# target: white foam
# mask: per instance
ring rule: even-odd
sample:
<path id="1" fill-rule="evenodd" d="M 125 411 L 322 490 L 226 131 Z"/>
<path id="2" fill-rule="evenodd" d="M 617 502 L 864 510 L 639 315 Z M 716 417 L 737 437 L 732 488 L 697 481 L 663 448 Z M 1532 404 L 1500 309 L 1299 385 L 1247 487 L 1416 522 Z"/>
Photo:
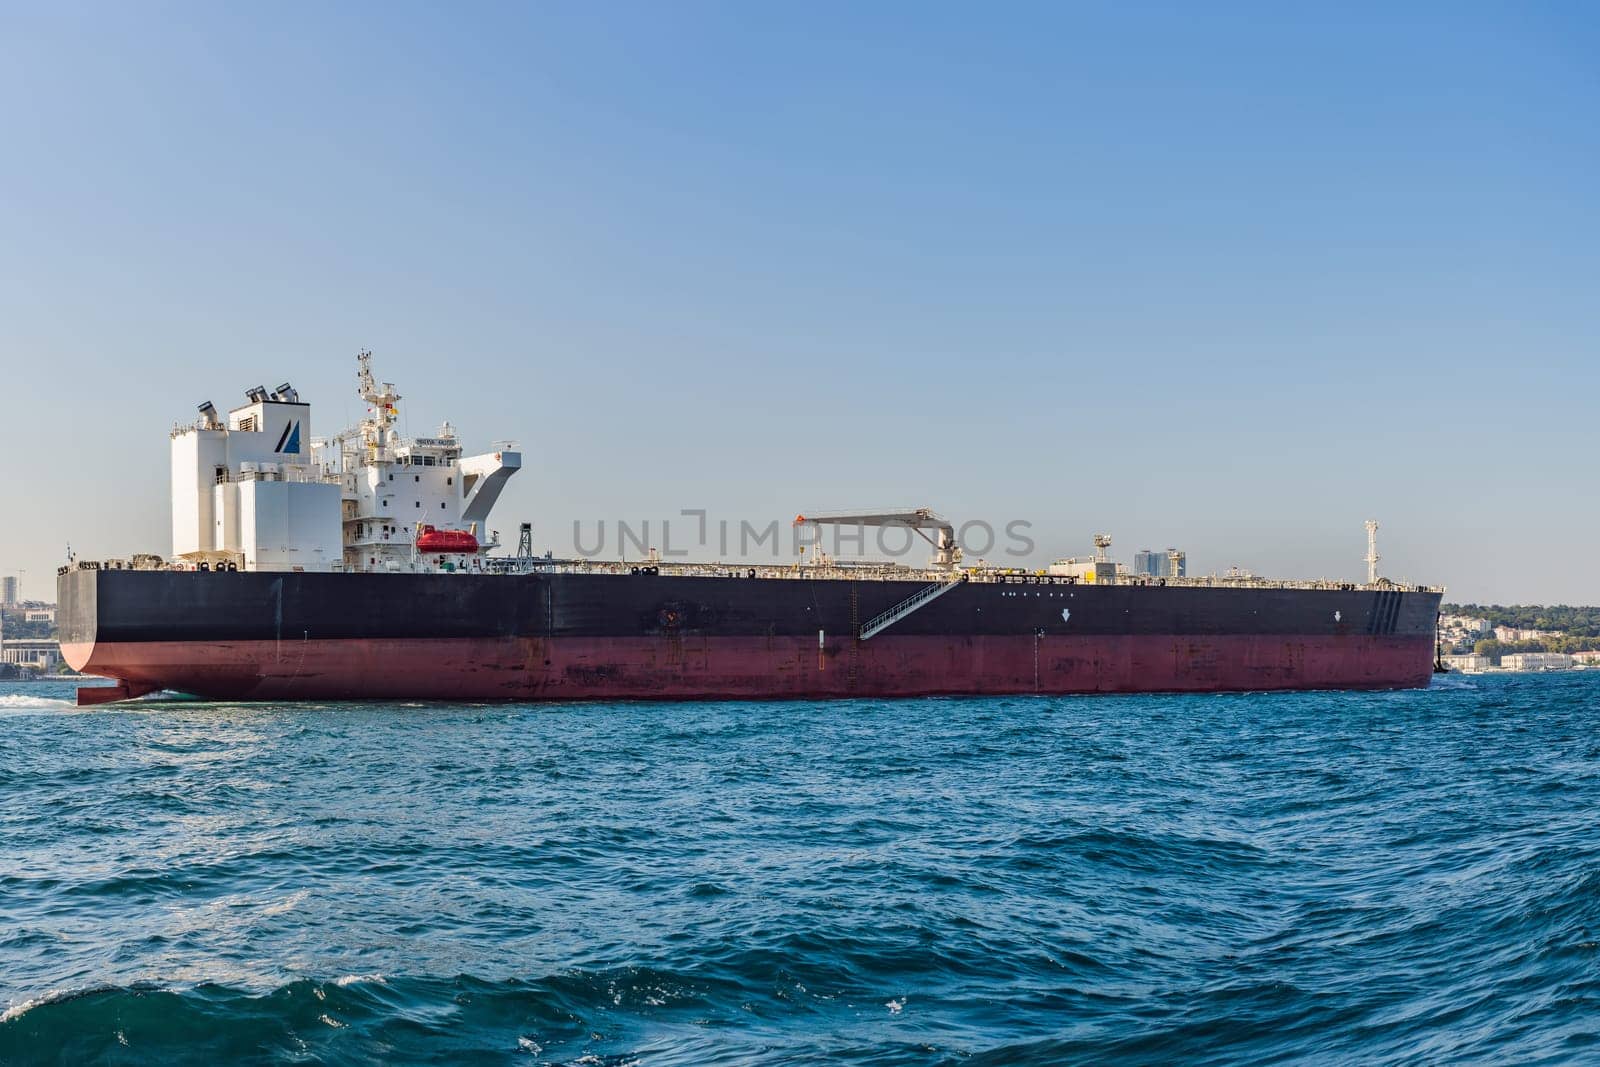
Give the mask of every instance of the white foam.
<path id="1" fill-rule="evenodd" d="M 56 1002 L 63 1001 L 113 988 L 109 986 L 94 986 L 81 989 L 52 989 L 36 997 L 29 998 L 14 1004 L 0 1013 L 0 1024 L 8 1023 L 21 1017 L 33 1009 Z"/>
<path id="2" fill-rule="evenodd" d="M 346 975 L 334 979 L 334 986 L 343 987 L 356 983 L 363 983 L 386 984 L 386 978 L 381 974 L 374 973 L 362 975 Z"/>
<path id="3" fill-rule="evenodd" d="M 15 1004 L 0 1012 L 0 1024 L 4 1024 L 19 1018 L 34 1008 L 49 1001 L 50 997 L 48 996 L 27 999 Z"/>
<path id="4" fill-rule="evenodd" d="M 34 696 L 22 694 L 2 694 L 0 698 L 0 709 L 55 710 L 66 708 L 74 708 L 75 704 L 68 700 Z"/>
<path id="5" fill-rule="evenodd" d="M 886 1003 L 886 1007 L 891 1014 L 900 1014 L 903 1010 L 905 1005 L 904 998 L 899 999 L 892 999 Z"/>

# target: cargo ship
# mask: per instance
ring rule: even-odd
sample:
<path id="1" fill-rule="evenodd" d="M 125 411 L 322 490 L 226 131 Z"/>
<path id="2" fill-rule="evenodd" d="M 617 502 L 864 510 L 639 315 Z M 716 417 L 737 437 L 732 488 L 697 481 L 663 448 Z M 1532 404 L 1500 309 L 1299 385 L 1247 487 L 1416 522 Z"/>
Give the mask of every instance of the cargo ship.
<path id="1" fill-rule="evenodd" d="M 1271 580 L 1241 573 L 1158 578 L 1125 572 L 1105 555 L 1110 537 L 1097 537 L 1097 556 L 1032 570 L 964 562 L 952 525 L 929 509 L 796 518 L 801 524 L 900 525 L 925 536 L 933 551 L 927 566 L 837 560 L 822 552 L 780 564 L 535 558 L 525 523 L 514 554 L 486 526 L 491 510 L 522 457 L 510 447 L 467 457 L 448 422 L 432 436 L 407 438 L 398 429 L 400 394 L 372 376 L 370 353 L 362 352 L 356 377 L 367 413 L 357 426 L 313 439 L 310 407 L 290 385 L 254 389 L 224 419 L 210 402 L 171 433 L 172 553 L 103 561 L 72 560 L 57 573 L 62 655 L 74 669 L 115 682 L 78 690 L 80 705 L 128 699 L 163 690 L 228 701 L 737 699 L 1401 688 L 1430 684 L 1441 589 L 1380 579 L 1370 523 L 1367 582 Z"/>

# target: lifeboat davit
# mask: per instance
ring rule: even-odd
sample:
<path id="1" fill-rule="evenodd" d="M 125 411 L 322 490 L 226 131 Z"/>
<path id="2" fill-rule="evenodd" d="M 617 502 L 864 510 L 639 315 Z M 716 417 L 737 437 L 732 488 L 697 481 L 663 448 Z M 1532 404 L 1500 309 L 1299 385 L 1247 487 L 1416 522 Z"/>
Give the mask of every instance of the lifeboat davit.
<path id="1" fill-rule="evenodd" d="M 473 533 L 467 531 L 439 529 L 423 523 L 419 528 L 415 544 L 418 551 L 423 552 L 448 553 L 476 553 L 479 549 L 479 544 Z"/>

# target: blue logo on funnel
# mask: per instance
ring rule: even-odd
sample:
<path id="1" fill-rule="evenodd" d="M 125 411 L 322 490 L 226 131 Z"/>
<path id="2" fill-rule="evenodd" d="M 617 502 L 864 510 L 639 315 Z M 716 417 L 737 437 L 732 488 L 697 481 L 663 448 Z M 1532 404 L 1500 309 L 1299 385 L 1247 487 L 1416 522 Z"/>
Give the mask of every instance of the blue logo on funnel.
<path id="1" fill-rule="evenodd" d="M 296 421 L 286 425 L 274 452 L 285 453 L 300 453 L 300 423 Z"/>

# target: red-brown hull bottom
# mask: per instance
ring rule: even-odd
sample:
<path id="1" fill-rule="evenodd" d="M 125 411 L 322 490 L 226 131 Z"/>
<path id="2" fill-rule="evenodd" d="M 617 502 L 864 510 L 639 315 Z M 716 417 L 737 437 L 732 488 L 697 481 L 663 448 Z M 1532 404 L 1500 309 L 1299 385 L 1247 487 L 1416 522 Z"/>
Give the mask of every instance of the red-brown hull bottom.
<path id="1" fill-rule="evenodd" d="M 823 646 L 800 638 L 634 638 L 378 639 L 65 644 L 64 657 L 77 669 L 118 680 L 131 693 L 167 689 L 214 699 L 283 700 L 536 700 L 820 698 L 918 695 L 1411 688 L 1428 686 L 1432 674 L 1433 642 L 1418 636 L 974 636 L 884 636 L 863 642 L 830 640 Z"/>

